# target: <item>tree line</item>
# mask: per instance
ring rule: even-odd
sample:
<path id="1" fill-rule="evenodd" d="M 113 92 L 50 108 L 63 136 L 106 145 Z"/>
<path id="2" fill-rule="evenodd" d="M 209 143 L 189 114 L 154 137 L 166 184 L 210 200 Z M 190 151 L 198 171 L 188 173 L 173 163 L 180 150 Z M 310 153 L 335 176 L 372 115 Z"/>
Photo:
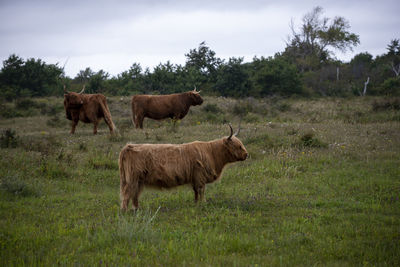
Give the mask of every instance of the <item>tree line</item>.
<path id="1" fill-rule="evenodd" d="M 67 77 L 63 68 L 56 64 L 47 64 L 40 59 L 29 59 L 25 60 L 14 54 L 4 61 L 0 74 L 1 97 L 8 100 L 24 97 L 62 95 L 64 84 L 69 90 L 78 91 L 85 85 L 87 93 L 103 93 L 109 95 L 130 95 L 142 93 L 163 94 L 188 91 L 196 86 L 203 94 L 236 97 L 264 97 L 273 95 L 290 96 L 294 95 L 305 96 L 339 96 L 370 95 L 400 95 L 400 39 L 392 39 L 386 48 L 386 53 L 375 57 L 367 52 L 357 54 L 348 62 L 343 62 L 337 59 L 334 52 L 338 50 L 344 52 L 351 50 L 360 43 L 358 35 L 350 32 L 350 24 L 344 17 L 324 18 L 322 7 L 317 7 L 303 17 L 300 27 L 296 28 L 293 21 L 290 28 L 291 32 L 287 38 L 285 50 L 270 57 L 254 57 L 252 61 L 245 63 L 243 58 L 232 57 L 227 60 L 220 59 L 204 41 L 186 54 L 186 63 L 182 65 L 173 64 L 169 61 L 157 65 L 152 71 L 148 68 L 144 69 L 139 63 L 133 63 L 129 69 L 115 76 L 111 76 L 103 70 L 95 72 L 89 68 L 82 70 L 73 78 Z"/>

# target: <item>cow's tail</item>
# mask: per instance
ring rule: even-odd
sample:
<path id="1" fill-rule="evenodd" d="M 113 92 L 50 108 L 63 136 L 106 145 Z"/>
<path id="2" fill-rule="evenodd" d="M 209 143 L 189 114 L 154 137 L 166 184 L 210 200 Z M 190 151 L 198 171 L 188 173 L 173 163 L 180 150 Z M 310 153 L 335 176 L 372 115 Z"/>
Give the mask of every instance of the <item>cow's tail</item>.
<path id="1" fill-rule="evenodd" d="M 119 162 L 120 182 L 120 192 L 121 208 L 126 208 L 127 207 L 123 207 L 123 202 L 125 198 L 125 201 L 127 197 L 127 193 L 129 196 L 129 190 L 131 186 L 132 182 L 132 167 L 129 161 L 129 158 L 128 151 L 125 147 L 120 153 L 119 158 Z"/>
<path id="2" fill-rule="evenodd" d="M 119 159 L 119 163 L 120 181 L 120 191 L 121 209 L 122 207 L 122 202 L 124 199 L 124 188 L 126 187 L 127 183 L 127 179 L 126 175 L 125 166 L 126 162 L 124 162 L 124 157 L 125 151 L 124 149 L 120 152 Z"/>
<path id="3" fill-rule="evenodd" d="M 108 108 L 106 100 L 103 101 L 105 102 L 101 101 L 100 101 L 103 112 L 104 118 L 106 122 L 110 129 L 111 134 L 118 133 L 117 129 L 114 124 L 112 120 L 111 114 Z"/>
<path id="4" fill-rule="evenodd" d="M 132 111 L 132 122 L 134 127 L 135 127 L 137 119 L 136 110 L 135 101 L 132 99 L 131 107 Z"/>

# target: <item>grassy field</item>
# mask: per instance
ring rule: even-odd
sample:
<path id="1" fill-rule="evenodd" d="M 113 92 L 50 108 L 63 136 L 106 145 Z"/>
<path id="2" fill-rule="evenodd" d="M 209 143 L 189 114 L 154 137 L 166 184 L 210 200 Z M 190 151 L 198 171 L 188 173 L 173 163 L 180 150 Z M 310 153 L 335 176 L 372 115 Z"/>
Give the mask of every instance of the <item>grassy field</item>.
<path id="1" fill-rule="evenodd" d="M 144 130 L 134 130 L 130 118 L 129 97 L 109 97 L 109 106 L 120 136 L 110 136 L 104 121 L 100 125 L 98 135 L 92 136 L 92 125 L 78 124 L 75 135 L 69 135 L 70 125 L 65 116 L 61 98 L 46 98 L 1 105 L 0 214 L 0 266 L 29 265 L 43 265 L 182 266 L 315 266 L 400 266 L 400 114 L 397 101 L 381 98 L 270 99 L 246 99 L 240 100 L 206 97 L 202 106 L 194 107 L 187 116 L 174 127 L 170 121 L 160 122 L 145 120 Z M 119 188 L 118 153 L 126 143 L 182 143 L 198 140 L 207 141 L 229 135 L 228 121 L 236 128 L 242 116 L 240 137 L 250 154 L 249 160 L 227 166 L 220 181 L 206 186 L 206 202 L 196 206 L 191 187 L 181 187 L 171 190 L 145 190 L 140 199 L 141 209 L 137 212 L 121 213 L 119 209 Z"/>

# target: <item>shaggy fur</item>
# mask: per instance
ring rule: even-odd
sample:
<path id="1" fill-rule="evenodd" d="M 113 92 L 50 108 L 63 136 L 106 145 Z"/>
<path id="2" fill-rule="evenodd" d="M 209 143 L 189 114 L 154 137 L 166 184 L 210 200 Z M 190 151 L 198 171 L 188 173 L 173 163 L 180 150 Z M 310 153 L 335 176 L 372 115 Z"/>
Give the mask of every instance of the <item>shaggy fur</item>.
<path id="1" fill-rule="evenodd" d="M 120 153 L 119 158 L 120 182 L 121 209 L 126 210 L 130 200 L 132 200 L 132 208 L 136 210 L 139 206 L 138 198 L 141 192 L 145 186 L 160 188 L 170 188 L 186 184 L 191 185 L 194 191 L 195 201 L 204 200 L 205 187 L 207 183 L 211 183 L 217 180 L 221 175 L 223 169 L 226 164 L 238 161 L 246 160 L 248 153 L 240 140 L 231 134 L 232 136 L 207 142 L 195 142 L 175 145 L 173 144 L 127 144 Z"/>
<path id="2" fill-rule="evenodd" d="M 98 125 L 101 119 L 104 118 L 105 121 L 109 128 L 111 133 L 114 133 L 116 129 L 111 117 L 111 115 L 107 105 L 106 97 L 101 94 L 86 94 L 71 92 L 67 92 L 64 96 L 64 106 L 66 113 L 66 118 L 72 121 L 72 128 L 70 133 L 74 134 L 76 126 L 80 120 L 85 123 L 94 123 L 94 128 L 93 133 L 96 134 Z"/>
<path id="3" fill-rule="evenodd" d="M 204 102 L 200 95 L 197 91 L 194 90 L 183 93 L 178 94 L 162 95 L 139 95 L 133 96 L 131 101 L 132 107 L 132 120 L 136 127 L 137 128 L 143 128 L 143 121 L 145 117 L 147 117 L 155 120 L 159 120 L 167 118 L 170 118 L 175 120 L 184 118 L 189 110 L 190 106 L 200 105 Z"/>

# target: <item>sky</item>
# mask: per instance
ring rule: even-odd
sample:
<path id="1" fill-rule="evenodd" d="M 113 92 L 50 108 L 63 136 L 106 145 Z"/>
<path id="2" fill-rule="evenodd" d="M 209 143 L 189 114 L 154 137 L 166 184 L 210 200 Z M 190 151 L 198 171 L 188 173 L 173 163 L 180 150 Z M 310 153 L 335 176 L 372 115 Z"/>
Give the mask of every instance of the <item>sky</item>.
<path id="1" fill-rule="evenodd" d="M 57 64 L 64 69 L 67 76 L 74 78 L 79 71 L 89 67 L 96 72 L 102 69 L 113 77 L 128 69 L 135 63 L 139 63 L 143 69 L 148 67 L 151 71 L 160 63 L 164 64 L 168 61 L 173 64 L 185 65 L 186 55 L 192 49 L 197 49 L 200 43 L 205 41 L 207 46 L 220 58 L 227 60 L 231 57 L 243 57 L 245 62 L 250 62 L 255 57 L 268 57 L 285 50 L 287 39 L 291 32 L 289 24 L 293 21 L 295 28 L 300 27 L 303 16 L 317 6 L 323 7 L 323 16 L 330 18 L 341 16 L 348 20 L 351 27 L 349 31 L 360 36 L 360 45 L 345 53 L 334 51 L 337 58 L 347 62 L 358 53 L 367 52 L 375 56 L 386 53 L 386 47 L 392 39 L 400 39 L 400 1 L 396 0 L 339 0 L 331 1 L 245 0 L 204 0 L 200 1 L 182 0 L 100 0 L 96 1 L 72 0 L 0 0 L 0 59 L 2 63 L 13 53 L 24 59 L 33 58 L 40 59 L 49 64 Z"/>

